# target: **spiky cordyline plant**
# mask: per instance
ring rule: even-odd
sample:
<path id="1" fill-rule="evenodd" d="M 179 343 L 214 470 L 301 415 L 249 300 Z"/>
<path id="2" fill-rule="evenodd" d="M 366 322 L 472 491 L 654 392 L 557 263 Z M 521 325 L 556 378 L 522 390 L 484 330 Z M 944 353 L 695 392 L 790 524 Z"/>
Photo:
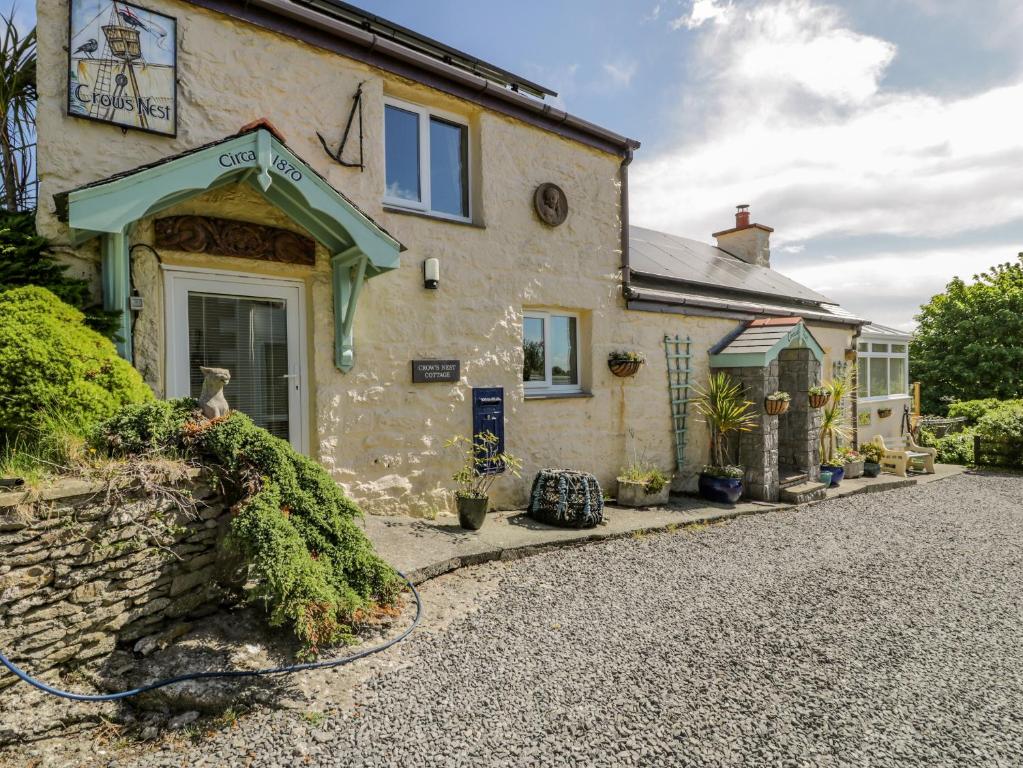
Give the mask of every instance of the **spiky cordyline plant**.
<path id="1" fill-rule="evenodd" d="M 720 372 L 712 375 L 706 390 L 698 390 L 699 397 L 696 401 L 696 408 L 703 416 L 711 431 L 711 453 L 715 465 L 721 467 L 728 464 L 727 447 L 728 436 L 732 433 L 752 431 L 756 425 L 757 414 L 752 410 L 754 404 L 745 398 L 742 386 L 726 373 Z"/>
<path id="2" fill-rule="evenodd" d="M 821 463 L 825 464 L 833 461 L 838 440 L 850 438 L 849 426 L 842 401 L 850 385 L 848 377 L 831 380 L 825 387 L 830 397 L 828 403 L 822 411 L 821 417 L 820 440 L 820 451 Z"/>
<path id="3" fill-rule="evenodd" d="M 24 34 L 16 27 L 13 8 L 6 17 L 0 16 L 0 22 L 4 27 L 0 42 L 0 109 L 3 115 L 0 128 L 0 182 L 3 186 L 3 205 L 9 212 L 24 209 L 32 202 L 31 183 L 33 172 L 33 147 L 35 139 L 36 75 L 36 28 Z"/>

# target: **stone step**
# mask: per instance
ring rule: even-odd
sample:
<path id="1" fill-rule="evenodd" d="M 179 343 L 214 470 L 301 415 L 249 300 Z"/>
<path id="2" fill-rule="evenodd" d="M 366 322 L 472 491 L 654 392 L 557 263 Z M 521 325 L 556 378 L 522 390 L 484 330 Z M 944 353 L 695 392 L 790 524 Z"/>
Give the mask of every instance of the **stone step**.
<path id="1" fill-rule="evenodd" d="M 785 488 L 780 491 L 780 500 L 785 503 L 798 504 L 821 500 L 826 498 L 826 487 L 823 483 L 815 482 L 806 482 Z"/>
<path id="2" fill-rule="evenodd" d="M 782 490 L 793 486 L 803 484 L 808 481 L 808 477 L 806 473 L 799 474 L 794 474 L 782 475 L 779 480 L 779 486 Z"/>

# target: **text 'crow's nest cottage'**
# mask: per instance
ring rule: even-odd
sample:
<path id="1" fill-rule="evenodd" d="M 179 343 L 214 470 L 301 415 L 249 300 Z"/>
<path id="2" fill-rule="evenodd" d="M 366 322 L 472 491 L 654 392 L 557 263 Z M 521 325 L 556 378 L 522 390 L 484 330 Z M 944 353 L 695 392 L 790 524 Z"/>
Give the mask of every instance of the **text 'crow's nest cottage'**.
<path id="1" fill-rule="evenodd" d="M 628 166 L 639 143 L 545 104 L 549 89 L 338 1 L 152 0 L 141 5 L 99 0 L 38 0 L 40 227 L 93 282 L 107 308 L 123 311 L 119 347 L 160 397 L 197 395 L 203 365 L 230 369 L 229 402 L 261 425 L 323 463 L 365 509 L 426 515 L 449 507 L 448 479 L 458 460 L 443 445 L 450 436 L 490 428 L 526 463 L 522 481 L 499 483 L 501 506 L 524 504 L 534 470 L 551 465 L 589 471 L 608 484 L 635 455 L 676 472 L 676 488 L 689 488 L 708 457 L 708 430 L 688 402 L 717 367 L 734 373 L 759 409 L 765 392 L 791 391 L 794 405 L 784 419 L 763 413 L 742 446 L 749 495 L 775 499 L 786 467 L 806 468 L 817 462 L 806 389 L 853 367 L 861 320 L 770 268 L 769 228 L 749 221 L 747 209 L 711 245 L 628 225 Z M 647 361 L 634 372 L 608 361 L 617 352 L 639 353 Z"/>

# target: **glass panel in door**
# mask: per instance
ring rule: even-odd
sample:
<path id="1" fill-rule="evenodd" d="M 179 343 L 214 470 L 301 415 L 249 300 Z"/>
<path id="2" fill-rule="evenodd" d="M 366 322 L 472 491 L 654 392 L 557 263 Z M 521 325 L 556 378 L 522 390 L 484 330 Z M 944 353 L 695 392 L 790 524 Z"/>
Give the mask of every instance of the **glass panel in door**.
<path id="1" fill-rule="evenodd" d="M 188 325 L 189 387 L 191 396 L 199 397 L 203 379 L 199 366 L 227 368 L 232 378 L 224 392 L 231 408 L 245 413 L 257 425 L 266 429 L 276 436 L 288 441 L 290 432 L 289 395 L 290 387 L 288 345 L 287 308 L 285 300 L 211 294 L 188 291 Z"/>

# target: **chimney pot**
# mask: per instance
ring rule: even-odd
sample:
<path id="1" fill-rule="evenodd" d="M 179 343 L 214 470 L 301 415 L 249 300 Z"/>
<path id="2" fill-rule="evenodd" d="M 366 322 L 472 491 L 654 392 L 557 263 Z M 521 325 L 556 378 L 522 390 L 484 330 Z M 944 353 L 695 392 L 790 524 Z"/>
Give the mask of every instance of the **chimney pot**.
<path id="1" fill-rule="evenodd" d="M 750 227 L 750 213 L 748 204 L 741 204 L 737 206 L 737 210 L 735 216 L 737 229 L 742 229 Z"/>

